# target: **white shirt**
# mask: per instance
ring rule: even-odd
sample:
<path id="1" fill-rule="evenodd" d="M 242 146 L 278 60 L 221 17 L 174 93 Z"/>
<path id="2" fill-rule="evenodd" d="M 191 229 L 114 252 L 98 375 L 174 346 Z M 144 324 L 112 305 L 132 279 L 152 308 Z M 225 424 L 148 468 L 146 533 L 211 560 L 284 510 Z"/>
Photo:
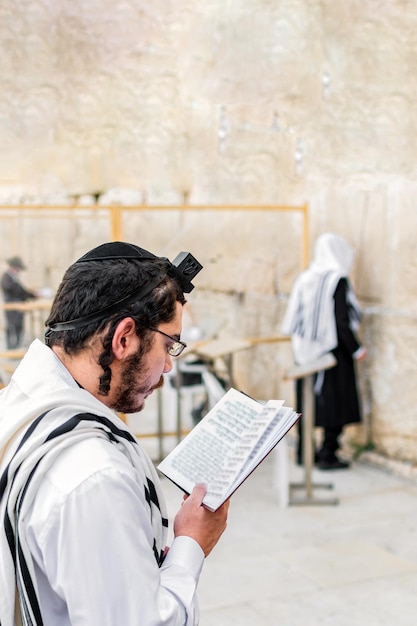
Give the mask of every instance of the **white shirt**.
<path id="1" fill-rule="evenodd" d="M 160 569 L 153 553 L 154 534 L 149 518 L 149 507 L 145 500 L 144 477 L 120 445 L 102 437 L 91 437 L 72 444 L 60 453 L 42 476 L 34 496 L 22 519 L 25 537 L 34 561 L 34 571 L 44 626 L 191 626 L 198 623 L 199 615 L 196 590 L 204 558 L 203 550 L 190 537 L 177 537 L 174 541 Z M 24 360 L 24 381 L 18 367 L 13 384 L 4 403 L 0 393 L 0 408 L 5 404 L 12 406 L 25 405 L 30 387 L 39 398 L 52 389 L 55 396 L 62 382 L 76 394 L 78 387 L 52 351 L 36 340 Z M 109 410 L 93 398 L 100 415 L 109 415 Z M 156 471 L 152 478 L 158 491 L 159 487 Z M 32 377 L 28 383 L 28 370 Z M 164 497 L 158 492 L 159 499 Z"/>

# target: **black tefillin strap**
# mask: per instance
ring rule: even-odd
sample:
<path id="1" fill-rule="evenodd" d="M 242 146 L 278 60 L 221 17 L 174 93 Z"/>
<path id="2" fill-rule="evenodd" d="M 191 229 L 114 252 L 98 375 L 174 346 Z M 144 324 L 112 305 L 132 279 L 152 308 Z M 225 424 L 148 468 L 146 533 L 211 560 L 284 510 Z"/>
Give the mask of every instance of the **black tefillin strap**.
<path id="1" fill-rule="evenodd" d="M 51 331 L 54 332 L 78 329 L 94 322 L 99 321 L 120 310 L 126 306 L 141 298 L 152 290 L 161 283 L 167 272 L 164 272 L 162 276 L 160 275 L 153 281 L 149 284 L 142 286 L 127 296 L 106 307 L 94 313 L 78 318 L 64 322 L 50 325 L 47 332 Z"/>

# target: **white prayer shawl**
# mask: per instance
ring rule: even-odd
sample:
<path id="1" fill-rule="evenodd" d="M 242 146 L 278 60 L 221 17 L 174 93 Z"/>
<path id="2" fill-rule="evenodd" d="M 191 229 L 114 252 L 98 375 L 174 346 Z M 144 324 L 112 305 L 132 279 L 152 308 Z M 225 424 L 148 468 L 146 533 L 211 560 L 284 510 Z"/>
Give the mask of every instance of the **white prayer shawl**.
<path id="1" fill-rule="evenodd" d="M 121 420 L 108 408 L 76 384 L 51 350 L 36 340 L 30 347 L 8 386 L 0 392 L 0 588 L 0 626 L 14 626 L 16 579 L 19 592 L 19 601 L 23 624 L 34 625 L 42 624 L 37 597 L 36 583 L 32 559 L 25 541 L 24 533 L 19 533 L 19 521 L 30 507 L 38 486 L 48 468 L 65 448 L 89 437 L 102 437 L 113 442 L 128 457 L 138 473 L 142 477 L 149 509 L 149 516 L 154 535 L 154 552 L 156 560 L 160 563 L 166 544 L 168 522 L 163 495 L 157 492 L 159 481 L 156 471 L 150 459 L 145 455 Z M 33 392 L 27 400 L 13 406 L 17 386 L 21 397 L 27 377 L 33 376 L 33 367 L 37 360 L 43 363 L 42 377 L 47 377 L 49 394 Z"/>
<path id="2" fill-rule="evenodd" d="M 297 364 L 302 365 L 309 363 L 337 347 L 337 331 L 336 327 L 334 295 L 340 279 L 345 278 L 348 283 L 348 291 L 347 295 L 349 311 L 349 320 L 352 331 L 356 331 L 359 325 L 360 317 L 360 309 L 354 292 L 349 282 L 348 275 L 354 256 L 353 250 L 342 237 L 331 233 L 325 233 L 317 239 L 314 252 L 314 258 L 308 269 L 301 273 L 295 281 L 281 327 L 281 333 L 291 336 L 294 359 Z"/>

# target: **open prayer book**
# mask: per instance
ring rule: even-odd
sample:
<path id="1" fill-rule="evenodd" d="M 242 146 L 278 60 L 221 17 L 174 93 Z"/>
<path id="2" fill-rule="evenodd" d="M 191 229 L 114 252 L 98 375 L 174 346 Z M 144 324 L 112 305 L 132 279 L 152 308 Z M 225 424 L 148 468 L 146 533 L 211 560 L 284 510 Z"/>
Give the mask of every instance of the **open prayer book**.
<path id="1" fill-rule="evenodd" d="M 158 466 L 158 470 L 189 495 L 196 484 L 202 482 L 207 485 L 207 492 L 202 503 L 213 512 L 222 505 L 264 459 L 300 417 L 292 408 L 283 406 L 284 400 L 270 400 L 264 405 L 232 387 L 193 429 Z"/>

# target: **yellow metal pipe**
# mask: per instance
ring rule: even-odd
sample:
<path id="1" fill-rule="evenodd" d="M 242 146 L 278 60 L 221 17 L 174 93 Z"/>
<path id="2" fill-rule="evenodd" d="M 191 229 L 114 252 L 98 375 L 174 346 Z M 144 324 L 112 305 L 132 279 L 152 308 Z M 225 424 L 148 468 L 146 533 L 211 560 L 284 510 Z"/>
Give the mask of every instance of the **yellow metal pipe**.
<path id="1" fill-rule="evenodd" d="M 74 204 L 70 205 L 24 204 L 10 205 L 0 204 L 0 211 L 5 210 L 15 213 L 28 210 L 47 211 L 51 211 L 55 210 L 68 212 L 79 211 L 89 212 L 106 211 L 110 211 L 111 229 L 111 236 L 113 240 L 123 240 L 123 211 L 152 211 L 156 210 L 165 211 L 269 211 L 279 211 L 302 212 L 303 216 L 302 239 L 302 255 L 301 264 L 304 269 L 308 264 L 309 258 L 309 235 L 308 212 L 308 204 L 298 206 L 292 205 L 232 205 L 228 204 L 210 205 L 193 205 L 189 204 L 171 205 L 149 205 L 145 204 L 137 205 L 86 205 Z"/>
<path id="2" fill-rule="evenodd" d="M 122 207 L 118 206 L 114 206 L 110 208 L 111 222 L 111 236 L 113 241 L 119 241 L 123 240 L 123 230 L 122 211 Z"/>

